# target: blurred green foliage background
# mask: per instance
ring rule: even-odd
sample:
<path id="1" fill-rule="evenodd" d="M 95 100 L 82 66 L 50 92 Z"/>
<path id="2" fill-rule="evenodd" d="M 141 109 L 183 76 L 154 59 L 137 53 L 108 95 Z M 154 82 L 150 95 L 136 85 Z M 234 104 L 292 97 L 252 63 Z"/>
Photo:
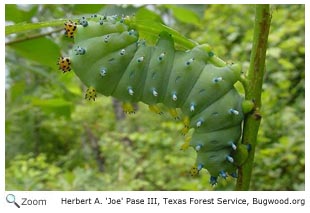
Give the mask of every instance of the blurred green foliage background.
<path id="1" fill-rule="evenodd" d="M 94 103 L 83 100 L 84 87 L 73 73 L 63 75 L 56 65 L 58 57 L 67 53 L 73 41 L 64 37 L 60 27 L 49 28 L 8 35 L 6 39 L 6 81 L 5 120 L 6 144 L 5 149 L 6 165 L 6 190 L 233 190 L 235 181 L 231 177 L 225 181 L 221 180 L 215 188 L 210 186 L 208 173 L 204 171 L 194 178 L 189 175 L 189 170 L 195 160 L 195 152 L 191 149 L 181 152 L 180 147 L 184 140 L 180 133 L 182 125 L 173 121 L 168 115 L 158 116 L 149 112 L 145 105 L 139 103 L 136 115 L 126 116 L 119 112 L 119 103 L 113 99 L 101 96 Z M 274 5 L 272 9 L 272 20 L 266 66 L 267 70 L 263 87 L 262 101 L 263 105 L 262 111 L 263 117 L 259 134 L 252 179 L 251 190 L 305 190 L 305 137 L 304 132 L 305 112 L 305 10 L 304 5 Z M 254 5 L 71 5 L 5 5 L 6 25 L 28 22 L 48 21 L 63 18 L 69 19 L 95 13 L 107 15 L 120 14 L 130 15 L 134 14 L 141 19 L 149 19 L 167 24 L 186 36 L 200 43 L 209 43 L 220 57 L 229 62 L 241 63 L 245 72 L 249 66 L 254 16 Z"/>

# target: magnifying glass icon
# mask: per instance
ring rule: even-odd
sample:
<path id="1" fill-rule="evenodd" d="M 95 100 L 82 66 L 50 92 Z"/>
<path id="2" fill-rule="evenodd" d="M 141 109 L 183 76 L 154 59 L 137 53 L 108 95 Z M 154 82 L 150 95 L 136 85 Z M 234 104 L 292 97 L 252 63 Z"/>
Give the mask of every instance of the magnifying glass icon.
<path id="1" fill-rule="evenodd" d="M 16 207 L 20 208 L 20 207 L 15 201 L 15 195 L 11 194 L 8 194 L 6 197 L 7 202 L 10 203 L 14 203 Z"/>

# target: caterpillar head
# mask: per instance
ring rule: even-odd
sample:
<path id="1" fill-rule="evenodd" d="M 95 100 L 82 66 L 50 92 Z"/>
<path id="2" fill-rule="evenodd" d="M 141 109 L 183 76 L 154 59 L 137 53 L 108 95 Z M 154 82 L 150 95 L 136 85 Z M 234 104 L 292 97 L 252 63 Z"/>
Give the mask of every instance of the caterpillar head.
<path id="1" fill-rule="evenodd" d="M 74 36 L 74 34 L 77 28 L 77 23 L 73 22 L 70 20 L 68 21 L 65 23 L 64 22 L 65 28 L 64 27 L 65 31 L 65 36 L 70 37 L 68 38 L 73 38 Z"/>
<path id="2" fill-rule="evenodd" d="M 70 68 L 71 62 L 69 57 L 59 57 L 57 65 L 59 65 L 59 70 L 61 70 L 64 72 L 62 73 L 69 72 L 71 70 L 71 66 Z"/>

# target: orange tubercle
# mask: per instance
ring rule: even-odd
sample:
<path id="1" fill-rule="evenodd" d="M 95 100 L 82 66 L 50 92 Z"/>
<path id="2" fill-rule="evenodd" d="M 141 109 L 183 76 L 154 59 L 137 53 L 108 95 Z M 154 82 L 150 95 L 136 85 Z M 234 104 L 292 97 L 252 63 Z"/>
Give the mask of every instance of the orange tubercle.
<path id="1" fill-rule="evenodd" d="M 71 66 L 71 62 L 69 57 L 59 57 L 58 60 L 59 70 L 62 70 L 63 72 L 64 73 L 70 71 L 71 69 L 70 64 Z"/>
<path id="2" fill-rule="evenodd" d="M 74 22 L 70 20 L 64 23 L 65 27 L 64 30 L 65 28 L 65 35 L 70 38 L 73 38 L 74 37 L 74 33 L 77 29 L 77 23 Z"/>

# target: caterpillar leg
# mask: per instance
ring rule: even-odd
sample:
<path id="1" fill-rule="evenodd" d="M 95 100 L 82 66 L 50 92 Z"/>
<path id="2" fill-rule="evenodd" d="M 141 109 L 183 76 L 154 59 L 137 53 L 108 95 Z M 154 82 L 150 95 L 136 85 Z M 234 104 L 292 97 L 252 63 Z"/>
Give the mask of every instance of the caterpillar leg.
<path id="1" fill-rule="evenodd" d="M 162 115 L 163 113 L 160 108 L 156 105 L 149 105 L 149 107 L 150 111 L 155 112 L 157 114 L 158 114 Z"/>
<path id="2" fill-rule="evenodd" d="M 182 135 L 186 135 L 187 134 L 189 130 L 190 120 L 188 116 L 185 116 L 183 120 L 184 126 L 184 127 L 181 131 Z"/>
<path id="3" fill-rule="evenodd" d="M 185 138 L 185 142 L 182 144 L 180 149 L 183 150 L 187 150 L 188 149 L 190 145 L 191 138 L 192 137 L 188 136 Z"/>
<path id="4" fill-rule="evenodd" d="M 202 168 L 203 168 L 203 165 L 201 164 L 196 165 L 198 166 L 194 165 L 191 169 L 190 172 L 191 176 L 197 176 Z"/>
<path id="5" fill-rule="evenodd" d="M 170 107 L 169 112 L 171 115 L 175 120 L 179 120 L 181 118 L 179 118 L 177 110 L 175 108 L 171 108 Z"/>
<path id="6" fill-rule="evenodd" d="M 91 98 L 94 102 L 96 98 L 96 91 L 94 87 L 90 86 L 87 90 L 85 95 L 85 99 L 91 100 Z"/>
<path id="7" fill-rule="evenodd" d="M 184 126 L 181 131 L 182 135 L 186 135 L 188 132 L 189 131 L 189 127 L 185 126 Z"/>
<path id="8" fill-rule="evenodd" d="M 135 112 L 133 105 L 131 103 L 125 102 L 125 104 L 124 102 L 122 106 L 124 113 L 129 114 L 134 114 Z"/>

